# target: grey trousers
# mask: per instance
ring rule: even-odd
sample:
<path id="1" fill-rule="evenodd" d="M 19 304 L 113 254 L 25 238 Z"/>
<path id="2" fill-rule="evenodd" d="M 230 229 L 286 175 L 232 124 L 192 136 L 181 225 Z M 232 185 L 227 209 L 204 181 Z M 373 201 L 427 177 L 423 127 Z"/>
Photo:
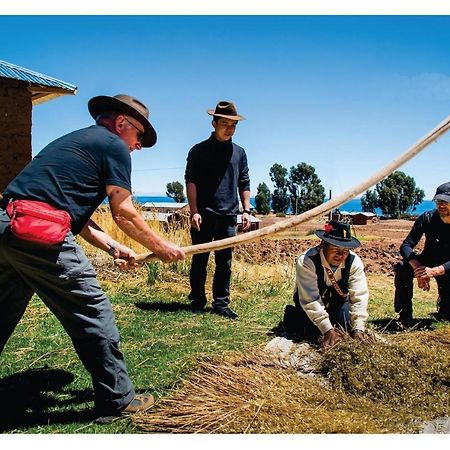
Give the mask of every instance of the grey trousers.
<path id="1" fill-rule="evenodd" d="M 20 320 L 33 294 L 36 293 L 58 319 L 72 340 L 76 352 L 91 376 L 95 395 L 95 409 L 98 414 L 105 415 L 118 413 L 131 402 L 135 394 L 133 386 L 128 374 L 123 355 L 119 349 L 119 336 L 110 302 L 98 283 L 94 269 L 81 248 L 75 241 L 73 234 L 69 233 L 61 244 L 55 245 L 38 244 L 17 239 L 11 233 L 9 227 L 9 218 L 4 210 L 0 209 L 0 353 Z"/>

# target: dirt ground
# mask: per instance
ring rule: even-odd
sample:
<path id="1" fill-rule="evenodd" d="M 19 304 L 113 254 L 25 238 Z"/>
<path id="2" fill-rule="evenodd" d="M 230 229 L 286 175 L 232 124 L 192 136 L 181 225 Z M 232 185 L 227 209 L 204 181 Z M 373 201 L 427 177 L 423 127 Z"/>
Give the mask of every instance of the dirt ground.
<path id="1" fill-rule="evenodd" d="M 352 234 L 362 242 L 362 246 L 355 250 L 361 257 L 368 273 L 393 274 L 393 264 L 401 259 L 399 249 L 401 244 L 413 225 L 413 221 L 403 220 L 385 220 L 363 225 L 352 225 Z M 299 225 L 292 229 L 274 235 L 256 242 L 242 245 L 235 248 L 236 256 L 255 263 L 274 262 L 278 260 L 294 258 L 318 242 L 312 233 L 313 230 L 323 228 L 325 221 L 319 221 L 315 220 Z M 272 216 L 267 217 L 261 216 L 260 228 L 268 226 L 285 219 Z M 422 241 L 417 248 L 421 248 Z"/>

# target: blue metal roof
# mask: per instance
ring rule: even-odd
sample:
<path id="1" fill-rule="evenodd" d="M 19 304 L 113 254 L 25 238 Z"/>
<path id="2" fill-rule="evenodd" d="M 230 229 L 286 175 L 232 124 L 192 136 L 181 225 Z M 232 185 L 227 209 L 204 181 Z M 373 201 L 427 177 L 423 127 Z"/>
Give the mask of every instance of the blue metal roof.
<path id="1" fill-rule="evenodd" d="M 36 105 L 60 96 L 70 94 L 76 94 L 77 87 L 73 85 L 49 76 L 41 74 L 31 70 L 0 60 L 0 78 L 14 79 L 28 83 L 28 89 L 32 95 L 32 104 Z"/>
<path id="2" fill-rule="evenodd" d="M 0 60 L 0 77 L 15 79 L 23 81 L 42 86 L 46 86 L 63 89 L 73 93 L 76 91 L 77 87 L 73 85 L 46 75 L 38 73 L 34 71 Z"/>

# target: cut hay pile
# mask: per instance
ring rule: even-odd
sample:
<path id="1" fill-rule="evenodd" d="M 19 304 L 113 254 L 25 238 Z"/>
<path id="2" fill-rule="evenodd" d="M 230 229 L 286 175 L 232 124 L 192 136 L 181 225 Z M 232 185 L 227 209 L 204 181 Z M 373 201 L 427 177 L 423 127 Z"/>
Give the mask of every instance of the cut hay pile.
<path id="1" fill-rule="evenodd" d="M 315 379 L 299 376 L 295 370 L 279 367 L 270 354 L 261 349 L 254 350 L 251 355 L 233 354 L 220 359 L 201 359 L 197 370 L 170 397 L 161 399 L 153 410 L 139 415 L 133 419 L 143 431 L 181 433 L 392 433 L 417 431 L 424 420 L 450 416 L 450 353 L 448 345 L 442 343 L 449 330 L 441 334 L 402 335 L 387 345 L 379 342 L 362 345 L 347 341 L 322 354 L 319 369 L 321 374 L 327 381 L 326 385 Z"/>

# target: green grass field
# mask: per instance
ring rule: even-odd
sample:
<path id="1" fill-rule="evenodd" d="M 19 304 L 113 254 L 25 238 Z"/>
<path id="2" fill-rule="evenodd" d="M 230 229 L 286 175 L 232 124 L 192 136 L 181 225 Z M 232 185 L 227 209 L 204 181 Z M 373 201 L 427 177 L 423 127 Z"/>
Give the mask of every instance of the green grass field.
<path id="1" fill-rule="evenodd" d="M 232 306 L 239 314 L 240 320 L 231 321 L 210 313 L 195 315 L 189 311 L 187 298 L 188 284 L 185 267 L 159 267 L 156 271 L 152 269 L 153 277 L 148 276 L 144 268 L 131 278 L 121 277 L 112 282 L 102 280 L 112 302 L 121 336 L 121 346 L 126 358 L 130 375 L 138 392 L 152 392 L 156 398 L 165 397 L 187 377 L 197 365 L 198 358 L 206 355 L 218 357 L 234 351 L 245 351 L 269 341 L 272 337 L 269 333 L 281 321 L 285 304 L 292 302 L 293 266 L 252 266 L 236 262 L 232 287 Z M 92 412 L 93 401 L 90 378 L 78 359 L 67 336 L 61 326 L 38 298 L 34 297 L 1 356 L 0 373 L 0 393 L 4 404 L 8 405 L 8 412 L 0 420 L 0 430 L 4 433 L 140 433 L 130 419 L 122 418 L 106 425 L 94 424 Z M 393 280 L 390 276 L 368 276 L 371 291 L 369 328 L 384 329 L 395 316 L 392 304 Z M 415 316 L 431 327 L 443 326 L 430 318 L 435 309 L 436 288 L 430 292 L 415 298 Z M 148 284 L 148 278 L 156 278 L 154 286 Z"/>

